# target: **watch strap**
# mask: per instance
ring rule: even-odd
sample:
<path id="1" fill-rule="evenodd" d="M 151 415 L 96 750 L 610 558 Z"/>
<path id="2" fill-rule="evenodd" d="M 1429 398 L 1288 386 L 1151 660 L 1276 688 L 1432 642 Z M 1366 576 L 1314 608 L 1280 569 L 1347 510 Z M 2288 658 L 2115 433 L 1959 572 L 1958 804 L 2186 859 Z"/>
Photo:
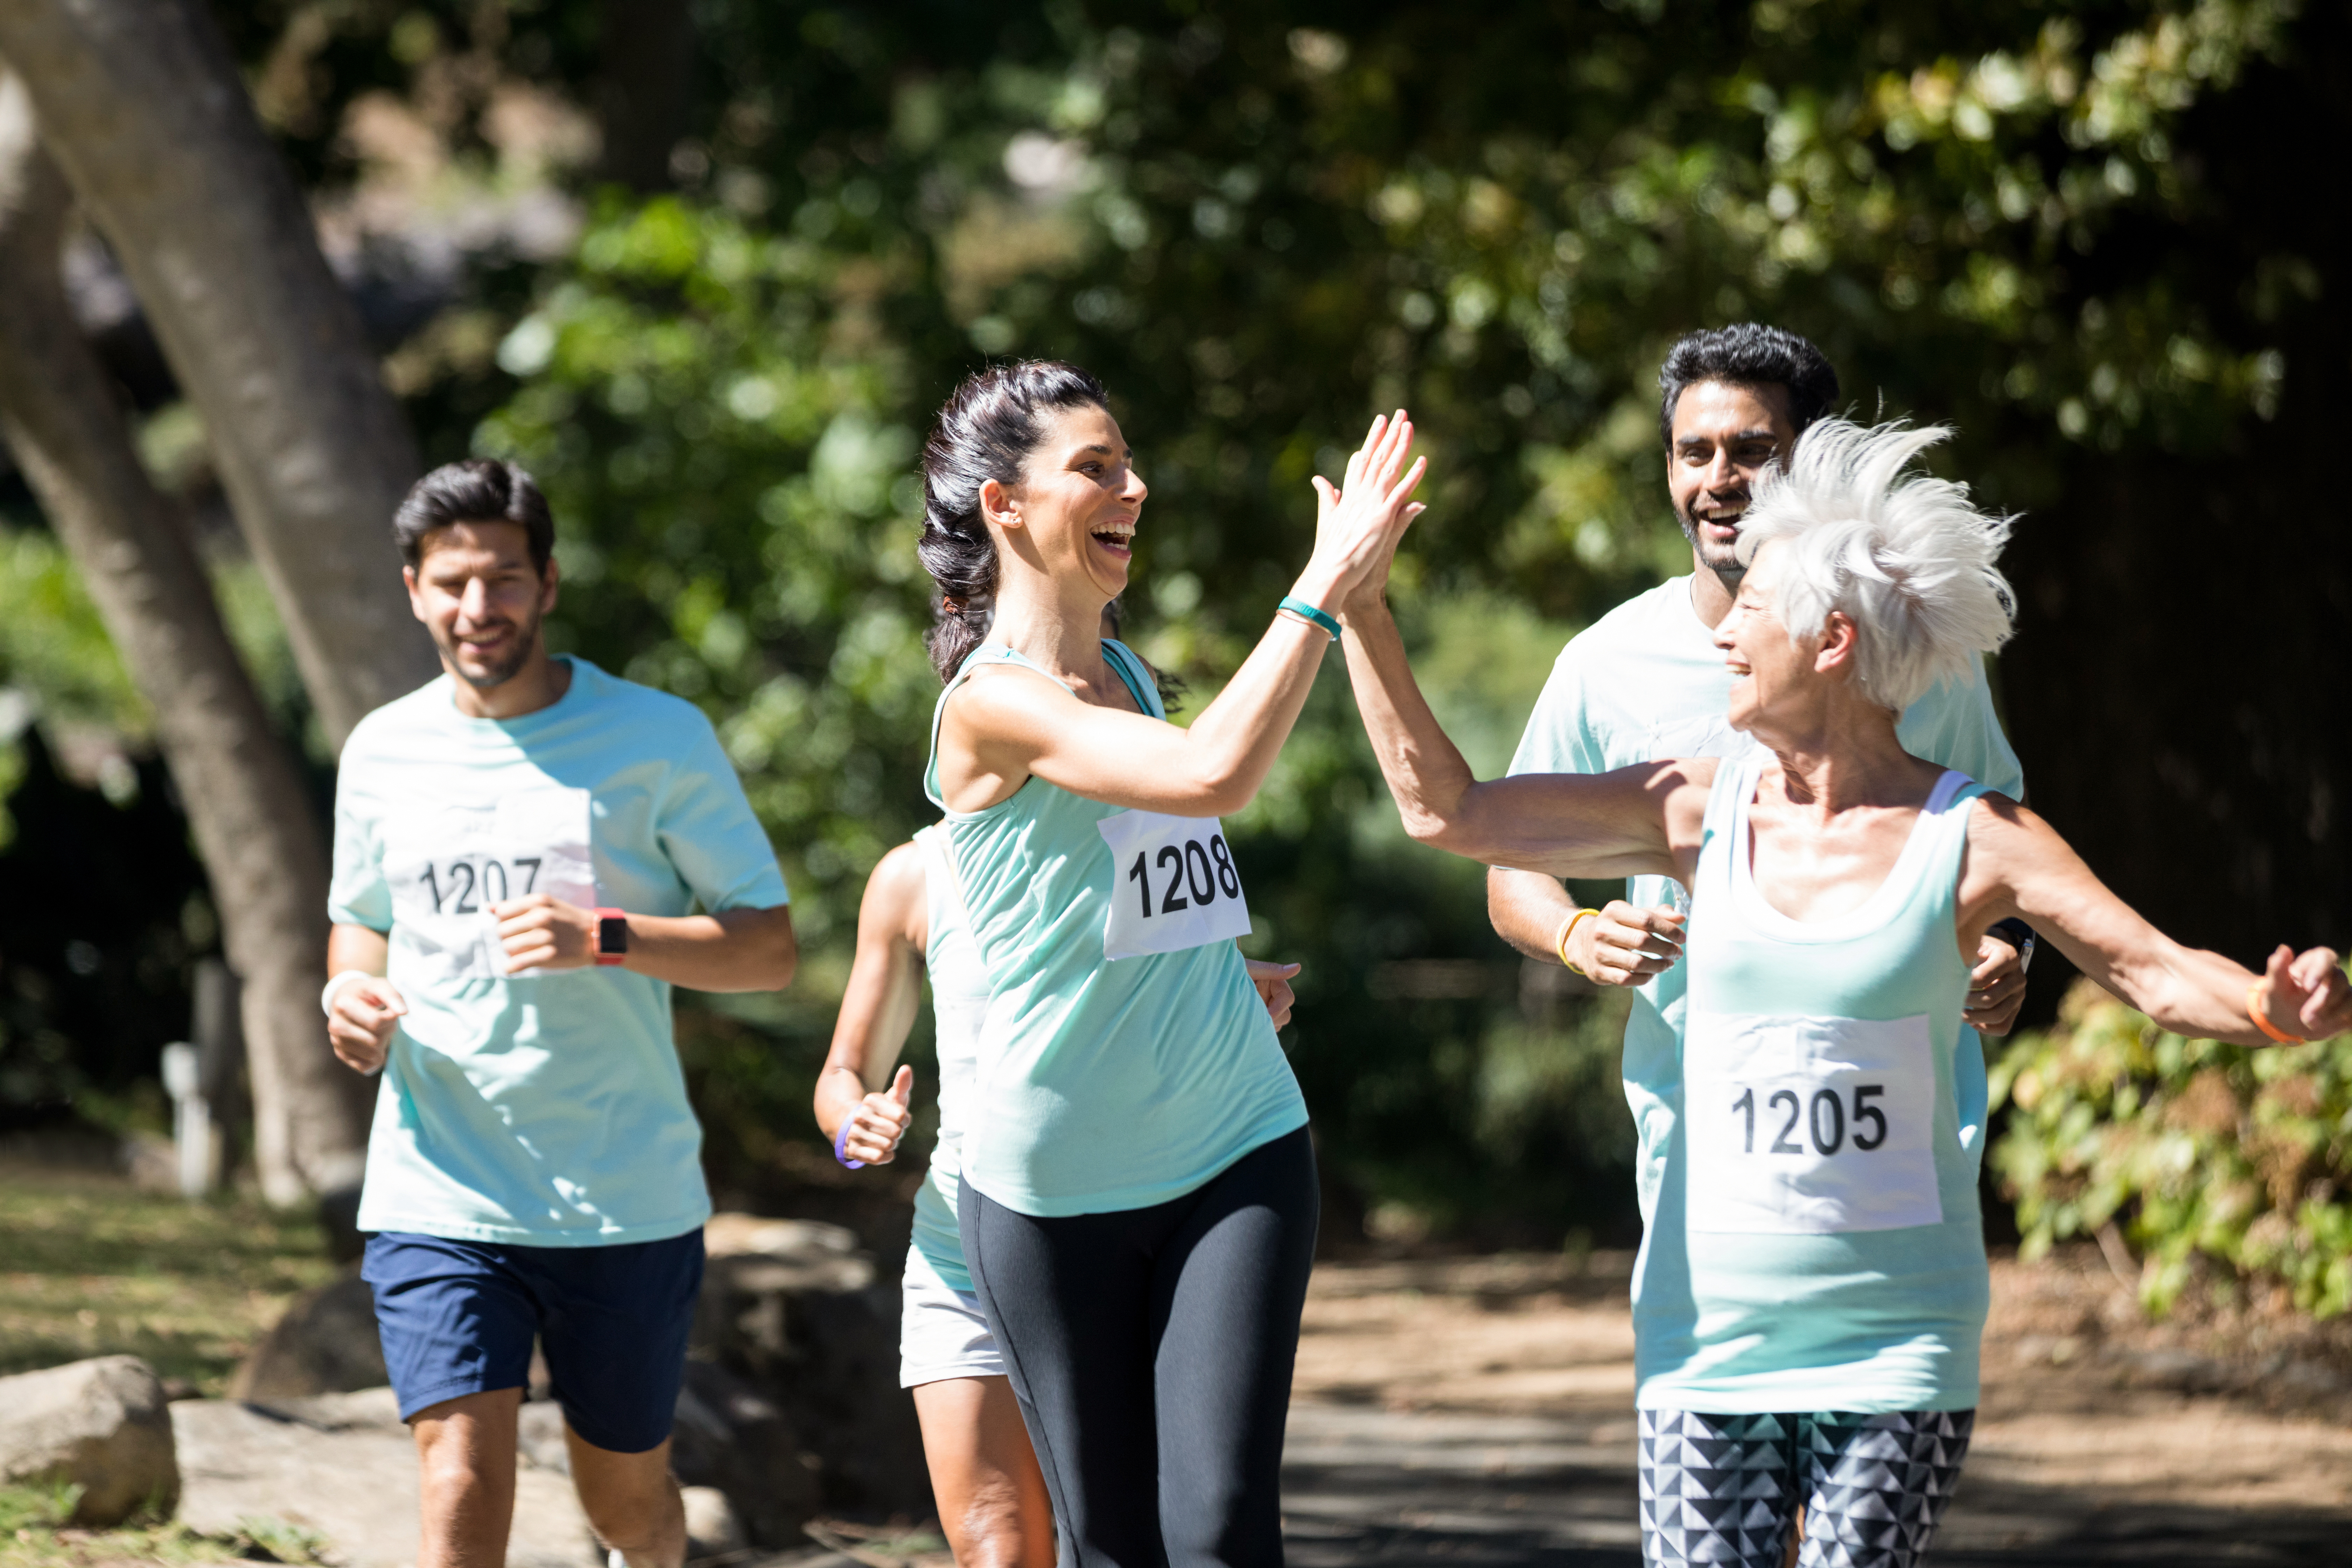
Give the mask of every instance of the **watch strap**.
<path id="1" fill-rule="evenodd" d="M 601 967 L 619 966 L 624 963 L 628 949 L 628 930 L 625 911 L 618 908 L 600 907 L 593 910 L 597 920 L 596 964 Z"/>

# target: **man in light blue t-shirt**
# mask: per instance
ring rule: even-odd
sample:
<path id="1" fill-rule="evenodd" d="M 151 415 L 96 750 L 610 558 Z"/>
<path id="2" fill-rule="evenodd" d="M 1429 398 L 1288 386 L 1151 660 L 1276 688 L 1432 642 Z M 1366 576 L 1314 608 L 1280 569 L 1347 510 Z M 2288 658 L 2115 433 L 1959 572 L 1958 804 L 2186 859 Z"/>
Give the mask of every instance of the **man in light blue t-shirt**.
<path id="1" fill-rule="evenodd" d="M 1778 329 L 1746 324 L 1691 333 L 1673 346 L 1661 371 L 1661 418 L 1674 510 L 1693 548 L 1693 571 L 1623 603 L 1566 645 L 1531 714 L 1510 773 L 1600 773 L 1662 758 L 1734 755 L 1752 743 L 1726 721 L 1731 676 L 1711 636 L 1728 610 L 1743 574 L 1734 550 L 1754 484 L 1839 397 L 1835 372 L 1811 342 Z M 1489 917 L 1497 933 L 1528 956 L 1573 967 L 1601 984 L 1637 986 L 1626 1026 L 1622 1076 L 1640 1139 L 1636 1185 L 1646 1222 L 1666 1155 L 1664 1099 L 1677 1092 L 1686 973 L 1680 961 L 1686 894 L 1667 878 L 1633 879 L 1624 898 L 1582 914 L 1556 878 L 1497 867 L 1489 870 Z M 1979 670 L 1966 685 L 1938 688 L 1902 714 L 1897 733 L 1913 754 L 1962 772 L 1998 791 L 2021 799 L 2024 783 Z M 1982 1033 L 2006 1034 L 2022 1000 L 2032 933 L 2014 921 L 1983 936 L 1965 1021 Z M 1971 1043 L 1963 1063 L 1962 1121 L 1981 1136 L 1983 1062 Z"/>
<path id="2" fill-rule="evenodd" d="M 415 1429 L 423 1472 L 420 1568 L 493 1567 L 505 1559 L 515 1485 L 516 1424 L 536 1340 L 564 1415 L 571 1472 L 592 1524 L 628 1568 L 680 1568 L 687 1538 L 668 1461 L 670 1428 L 702 1267 L 700 1138 L 672 1040 L 670 985 L 729 992 L 781 988 L 797 962 L 786 889 L 771 847 L 709 722 L 692 705 L 546 651 L 541 621 L 557 597 L 552 518 L 530 478 L 509 463 L 478 460 L 436 468 L 411 490 L 394 523 L 413 607 L 437 644 L 446 675 L 362 721 L 339 763 L 326 1012 L 336 1054 L 357 1070 L 383 1073 L 359 1216 L 381 1337 L 402 1415 Z"/>

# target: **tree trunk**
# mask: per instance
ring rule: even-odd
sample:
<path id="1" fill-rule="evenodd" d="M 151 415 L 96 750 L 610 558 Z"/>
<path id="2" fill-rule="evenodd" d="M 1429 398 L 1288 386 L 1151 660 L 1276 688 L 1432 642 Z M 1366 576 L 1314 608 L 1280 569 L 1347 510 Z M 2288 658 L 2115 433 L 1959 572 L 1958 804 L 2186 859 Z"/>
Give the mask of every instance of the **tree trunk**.
<path id="1" fill-rule="evenodd" d="M 127 272 L 180 383 L 205 420 L 213 455 L 238 521 L 272 590 L 313 703 L 336 748 L 362 714 L 433 677 L 438 666 L 402 594 L 388 524 L 420 465 L 412 438 L 349 301 L 328 268 L 291 173 L 259 125 L 226 44 L 200 0 L 0 0 L 0 55 L 22 75 L 47 147 Z"/>
<path id="2" fill-rule="evenodd" d="M 0 73 L 0 432 L 81 574 L 132 678 L 155 711 L 158 735 L 211 880 L 229 962 L 244 980 L 241 1009 L 254 1090 L 257 1161 L 265 1196 L 278 1205 L 357 1184 L 364 1145 L 363 1083 L 332 1058 L 316 997 L 325 961 L 327 877 L 322 831 L 299 775 L 229 638 L 184 520 L 145 478 L 109 381 L 69 313 L 58 266 L 68 192 L 33 136 L 28 105 L 16 78 Z"/>

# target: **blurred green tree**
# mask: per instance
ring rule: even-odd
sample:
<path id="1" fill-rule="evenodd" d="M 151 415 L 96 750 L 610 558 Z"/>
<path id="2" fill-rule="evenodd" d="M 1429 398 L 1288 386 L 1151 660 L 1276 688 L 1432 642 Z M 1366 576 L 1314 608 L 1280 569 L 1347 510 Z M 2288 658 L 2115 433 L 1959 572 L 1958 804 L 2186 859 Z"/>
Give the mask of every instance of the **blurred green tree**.
<path id="1" fill-rule="evenodd" d="M 2327 668 L 2326 632 L 2352 604 L 2342 554 L 2290 531 L 2325 495 L 2328 372 L 2349 353 L 2326 205 L 2297 189 L 2295 149 L 2335 144 L 2352 111 L 2352 20 L 2293 0 L 1761 0 L 1712 5 L 1606 0 L 1451 12 L 1421 5 L 1062 0 L 979 8 L 934 0 L 698 4 L 691 92 L 663 195 L 589 190 L 580 240 L 553 266 L 486 250 L 465 288 L 394 359 L 431 456 L 503 451 L 541 472 L 567 530 L 560 635 L 589 658 L 701 700 L 722 728 L 792 871 L 813 962 L 783 1004 L 696 1026 L 707 1103 L 766 1164 L 785 1160 L 844 962 L 850 902 L 873 857 L 928 816 L 917 782 L 929 704 L 911 458 L 930 409 L 989 355 L 1057 353 L 1105 375 L 1152 486 L 1129 623 L 1139 646 L 1206 697 L 1257 634 L 1307 544 L 1312 471 L 1332 472 L 1372 408 L 1411 405 L 1437 464 L 1433 509 L 1400 568 L 1409 630 L 1482 768 L 1500 768 L 1552 652 L 1574 626 L 1687 559 L 1664 507 L 1651 377 L 1665 343 L 1695 324 L 1765 318 L 1811 334 L 1837 361 L 1856 413 L 1957 420 L 1951 469 L 2027 518 L 2011 558 L 2023 629 L 1999 678 L 2036 800 L 2116 886 L 2188 939 L 2231 948 L 2341 936 L 2348 866 L 2330 794 L 2347 726 L 2337 682 L 2249 677 Z M 1529 979 L 1487 933 L 1476 873 L 1404 846 L 1333 673 L 1259 802 L 1236 824 L 1268 950 L 1307 961 L 1294 1048 L 1331 1163 L 1376 1202 L 1494 1234 L 1624 1233 L 1627 1144 L 1605 1009 Z M 353 115 L 394 100 L 446 150 L 446 169 L 508 182 L 515 102 L 605 102 L 606 13 L 580 0 L 372 6 L 253 0 L 226 9 L 266 116 L 322 192 L 373 178 Z M 606 165 L 642 191 L 663 166 L 636 145 Z"/>

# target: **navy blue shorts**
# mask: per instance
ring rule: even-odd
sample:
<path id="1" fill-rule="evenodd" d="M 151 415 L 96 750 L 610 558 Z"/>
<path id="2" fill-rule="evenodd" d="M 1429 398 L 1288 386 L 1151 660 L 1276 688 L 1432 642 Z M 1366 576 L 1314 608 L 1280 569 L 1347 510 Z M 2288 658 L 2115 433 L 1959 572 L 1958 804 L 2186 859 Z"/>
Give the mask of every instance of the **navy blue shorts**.
<path id="1" fill-rule="evenodd" d="M 651 1450 L 669 1437 L 704 1263 L 703 1233 L 699 1229 L 654 1242 L 584 1247 L 546 1247 L 464 1241 L 401 1232 L 373 1235 L 366 1242 L 362 1277 L 371 1287 L 384 1356 L 404 1421 L 434 1405 L 466 1394 L 527 1386 L 534 1337 L 543 1348 L 555 1397 L 573 1432 L 595 1447 L 625 1454 Z"/>

